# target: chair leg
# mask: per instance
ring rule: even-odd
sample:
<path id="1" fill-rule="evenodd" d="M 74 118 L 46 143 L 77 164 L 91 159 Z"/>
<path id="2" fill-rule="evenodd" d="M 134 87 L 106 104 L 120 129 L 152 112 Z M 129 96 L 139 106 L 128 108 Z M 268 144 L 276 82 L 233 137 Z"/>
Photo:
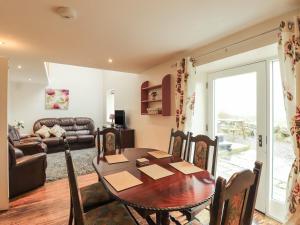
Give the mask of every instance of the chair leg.
<path id="1" fill-rule="evenodd" d="M 70 199 L 70 207 L 69 220 L 68 225 L 72 225 L 73 223 L 73 206 L 72 199 Z"/>

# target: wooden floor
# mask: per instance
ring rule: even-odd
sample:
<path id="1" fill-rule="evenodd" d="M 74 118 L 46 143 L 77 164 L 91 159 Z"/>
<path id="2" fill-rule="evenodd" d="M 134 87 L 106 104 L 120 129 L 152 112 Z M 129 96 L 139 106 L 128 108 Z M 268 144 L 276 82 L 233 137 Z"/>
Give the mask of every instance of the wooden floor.
<path id="1" fill-rule="evenodd" d="M 4 212 L 0 212 L 0 225 L 62 225 L 67 224 L 68 217 L 69 213 L 69 192 L 68 183 L 67 179 L 63 179 L 55 182 L 47 183 L 43 187 L 12 200 L 10 203 L 10 210 Z M 269 219 L 258 213 L 255 213 L 255 217 L 252 225 L 279 225 L 279 223 Z M 97 181 L 97 175 L 94 173 L 87 175 L 78 177 L 79 186 L 84 186 L 93 183 Z"/>

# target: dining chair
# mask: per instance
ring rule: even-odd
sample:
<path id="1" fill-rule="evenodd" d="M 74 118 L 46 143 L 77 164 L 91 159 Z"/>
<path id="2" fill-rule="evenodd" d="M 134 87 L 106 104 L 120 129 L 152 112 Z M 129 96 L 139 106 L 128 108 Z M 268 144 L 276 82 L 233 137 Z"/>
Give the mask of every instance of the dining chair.
<path id="1" fill-rule="evenodd" d="M 183 131 L 178 130 L 174 131 L 174 130 L 172 127 L 170 137 L 168 153 L 173 155 L 174 156 L 179 157 L 186 160 L 188 156 L 187 151 L 189 135 L 190 134 L 189 131 L 186 135 Z"/>
<path id="2" fill-rule="evenodd" d="M 86 212 L 97 207 L 111 202 L 114 201 L 114 200 L 106 190 L 101 182 L 97 182 L 90 185 L 85 186 L 79 189 L 80 197 L 81 195 L 82 205 L 83 211 Z M 65 146 L 65 151 L 68 152 L 70 162 L 67 161 L 67 166 L 68 174 L 72 173 L 70 176 L 75 177 L 74 169 L 72 159 L 70 152 L 70 148 L 67 140 L 65 138 L 64 142 Z M 70 204 L 69 225 L 71 225 L 73 220 L 73 211 L 74 209 L 72 201 L 72 197 L 71 195 Z"/>
<path id="3" fill-rule="evenodd" d="M 94 208 L 87 211 L 84 210 L 84 202 L 81 191 L 78 188 L 77 180 L 75 174 L 72 158 L 70 150 L 66 150 L 65 155 L 67 166 L 68 177 L 70 190 L 71 200 L 72 205 L 71 212 L 74 213 L 74 221 L 75 225 L 96 225 L 94 224 L 101 225 L 121 225 L 119 224 L 137 225 L 137 222 L 130 212 L 127 207 L 120 203 L 116 201 L 112 201 Z M 69 225 L 73 223 L 73 220 L 69 221 Z"/>
<path id="4" fill-rule="evenodd" d="M 207 170 L 214 176 L 215 176 L 216 172 L 217 150 L 218 152 L 218 137 L 216 136 L 214 140 L 210 139 L 207 135 L 201 135 L 193 136 L 191 132 L 188 144 L 187 156 L 188 155 L 187 161 L 191 161 L 193 164 L 202 169 Z M 208 168 L 209 164 L 209 160 L 212 157 L 211 169 Z M 189 158 L 193 155 L 192 159 Z"/>
<path id="5" fill-rule="evenodd" d="M 98 156 L 103 152 L 104 155 L 108 155 L 115 154 L 117 150 L 121 148 L 121 140 L 120 131 L 114 128 L 106 128 L 101 131 L 99 130 L 101 129 L 97 128 L 97 140 Z M 102 137 L 102 150 L 101 147 L 101 135 Z"/>
<path id="6" fill-rule="evenodd" d="M 260 178 L 262 167 L 262 163 L 257 161 L 256 162 L 253 171 L 248 170 L 244 170 L 236 173 L 232 175 L 232 176 L 227 183 L 225 178 L 219 177 L 216 182 L 216 187 L 212 205 L 210 209 L 209 216 L 210 220 L 208 225 L 251 225 L 253 217 L 257 195 Z M 184 224 L 189 225 L 205 225 L 196 219 Z M 176 221 L 174 222 L 177 224 L 183 224 Z"/>

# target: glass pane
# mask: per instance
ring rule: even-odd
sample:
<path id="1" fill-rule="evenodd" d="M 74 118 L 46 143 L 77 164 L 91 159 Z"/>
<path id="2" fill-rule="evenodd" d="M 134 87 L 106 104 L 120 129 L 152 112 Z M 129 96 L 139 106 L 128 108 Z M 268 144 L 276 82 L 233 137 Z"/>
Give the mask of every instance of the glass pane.
<path id="1" fill-rule="evenodd" d="M 219 145 L 217 175 L 228 179 L 235 172 L 248 168 L 252 168 L 256 159 L 256 115 L 257 97 L 256 72 L 252 72 L 218 79 L 215 80 L 215 131 L 220 141 Z"/>
<path id="2" fill-rule="evenodd" d="M 272 136 L 273 144 L 273 154 L 272 183 L 272 198 L 279 201 L 284 202 L 286 198 L 286 191 L 287 181 L 289 173 L 294 157 L 292 147 L 292 142 L 289 129 L 287 127 L 286 113 L 285 113 L 283 93 L 281 79 L 280 69 L 280 65 L 279 61 L 272 61 L 271 68 L 273 80 L 273 138 Z"/>

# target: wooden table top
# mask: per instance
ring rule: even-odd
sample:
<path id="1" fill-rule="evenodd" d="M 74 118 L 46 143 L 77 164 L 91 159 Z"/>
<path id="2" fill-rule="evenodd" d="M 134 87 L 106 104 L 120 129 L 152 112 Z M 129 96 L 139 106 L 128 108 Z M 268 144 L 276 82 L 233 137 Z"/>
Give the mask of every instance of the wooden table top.
<path id="1" fill-rule="evenodd" d="M 183 161 L 177 157 L 172 157 L 161 159 L 157 159 L 146 153 L 150 151 L 155 151 L 154 149 L 136 148 L 130 148 L 122 150 L 122 152 L 129 161 L 115 164 L 108 164 L 104 158 L 94 158 L 93 165 L 101 180 L 112 195 L 125 204 L 137 208 L 155 211 L 171 211 L 191 208 L 202 204 L 208 201 L 213 196 L 215 188 L 215 181 L 208 171 L 204 171 L 188 175 L 182 173 L 169 165 L 169 163 Z M 118 192 L 102 177 L 104 176 L 118 172 L 126 170 L 143 182 L 143 184 Z M 155 180 L 138 170 L 136 164 L 136 159 L 143 157 L 149 159 L 151 164 L 156 164 L 163 167 L 168 170 L 174 172 L 174 175 Z"/>

